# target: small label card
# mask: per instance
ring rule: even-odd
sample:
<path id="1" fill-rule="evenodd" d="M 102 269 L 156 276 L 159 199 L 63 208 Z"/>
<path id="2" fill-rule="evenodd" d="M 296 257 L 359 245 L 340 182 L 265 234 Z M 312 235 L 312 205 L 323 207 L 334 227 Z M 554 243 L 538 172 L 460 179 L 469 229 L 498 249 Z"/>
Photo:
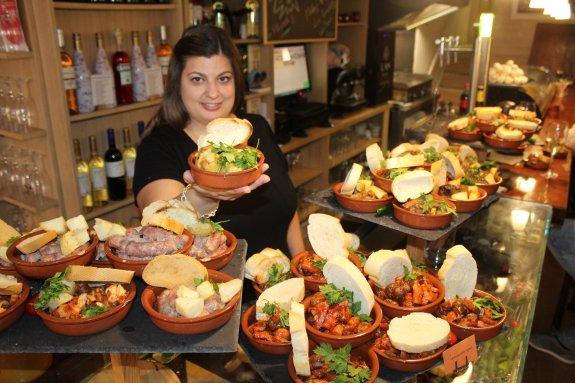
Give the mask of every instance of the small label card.
<path id="1" fill-rule="evenodd" d="M 456 370 L 467 366 L 469 362 L 474 362 L 478 357 L 477 347 L 474 334 L 449 348 L 443 352 L 443 358 L 446 374 L 453 374 Z"/>
<path id="2" fill-rule="evenodd" d="M 116 105 L 114 79 L 112 75 L 100 75 L 92 74 L 91 76 L 92 96 L 94 106 L 106 106 L 111 107 Z"/>
<path id="3" fill-rule="evenodd" d="M 147 68 L 144 70 L 146 90 L 149 98 L 154 98 L 163 96 L 164 90 L 162 72 L 160 67 L 154 67 L 152 68 Z"/>

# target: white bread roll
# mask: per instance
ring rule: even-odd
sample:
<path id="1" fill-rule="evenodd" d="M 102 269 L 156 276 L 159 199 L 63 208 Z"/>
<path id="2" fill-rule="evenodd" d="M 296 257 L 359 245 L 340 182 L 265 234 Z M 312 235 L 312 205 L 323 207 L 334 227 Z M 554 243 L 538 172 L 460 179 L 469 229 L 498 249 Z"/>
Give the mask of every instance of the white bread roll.
<path id="1" fill-rule="evenodd" d="M 402 143 L 397 146 L 391 150 L 390 155 L 392 158 L 401 156 L 402 155 L 406 153 L 416 152 L 420 152 L 418 145 L 414 145 L 410 143 Z"/>
<path id="2" fill-rule="evenodd" d="M 319 213 L 309 215 L 307 228 L 308 238 L 315 253 L 322 258 L 329 259 L 335 257 L 348 257 L 347 242 L 347 238 L 339 220 L 332 216 Z"/>
<path id="3" fill-rule="evenodd" d="M 434 178 L 434 186 L 437 187 L 443 186 L 447 181 L 447 167 L 446 162 L 443 158 L 431 164 L 430 171 Z"/>
<path id="4" fill-rule="evenodd" d="M 452 121 L 448 124 L 448 129 L 457 131 L 465 129 L 469 124 L 470 122 L 470 118 L 468 117 L 461 117 L 457 119 Z"/>
<path id="5" fill-rule="evenodd" d="M 64 234 L 67 230 L 66 222 L 64 218 L 65 217 L 60 216 L 60 217 L 45 221 L 39 223 L 39 227 L 44 230 L 47 231 L 54 231 L 59 235 L 60 235 Z"/>
<path id="6" fill-rule="evenodd" d="M 538 123 L 533 121 L 521 120 L 510 119 L 506 122 L 510 128 L 512 128 L 527 132 L 533 132 L 537 129 L 539 125 Z"/>
<path id="7" fill-rule="evenodd" d="M 380 250 L 373 253 L 368 257 L 363 270 L 381 287 L 386 287 L 394 281 L 396 277 L 404 275 L 404 267 L 406 267 L 411 274 L 412 268 L 411 261 L 405 249 L 395 250 Z"/>
<path id="8" fill-rule="evenodd" d="M 382 163 L 384 159 L 383 153 L 380 147 L 377 143 L 373 143 L 366 148 L 366 158 L 370 172 L 374 172 L 382 167 Z"/>
<path id="9" fill-rule="evenodd" d="M 247 119 L 231 118 L 217 118 L 206 125 L 206 133 L 198 138 L 198 148 L 202 148 L 207 146 L 211 143 L 216 144 L 223 143 L 228 145 L 235 146 L 242 144 L 246 144 L 253 131 L 251 123 Z"/>
<path id="10" fill-rule="evenodd" d="M 18 250 L 24 254 L 28 254 L 32 253 L 36 251 L 56 238 L 58 235 L 56 231 L 48 231 L 28 238 L 19 243 L 16 247 Z"/>
<path id="11" fill-rule="evenodd" d="M 424 154 L 410 155 L 412 154 L 407 154 L 400 157 L 396 157 L 388 158 L 385 162 L 385 169 L 406 168 L 415 167 L 424 165 L 425 159 Z"/>
<path id="12" fill-rule="evenodd" d="M 89 227 L 84 216 L 82 215 L 78 215 L 78 216 L 71 218 L 66 221 L 67 226 L 70 231 L 87 230 Z"/>
<path id="13" fill-rule="evenodd" d="M 457 179 L 463 177 L 465 174 L 463 168 L 462 168 L 458 158 L 451 152 L 445 152 L 441 154 L 445 162 L 447 169 L 447 174 L 453 179 Z"/>
<path id="14" fill-rule="evenodd" d="M 281 250 L 269 248 L 265 248 L 259 253 L 257 253 L 248 258 L 245 265 L 245 277 L 250 280 L 254 281 L 259 284 L 265 284 L 268 280 L 270 267 L 276 264 L 280 266 L 283 272 L 286 272 L 290 270 L 290 260 Z"/>
<path id="15" fill-rule="evenodd" d="M 142 218 L 143 216 L 142 222 L 145 222 L 144 218 L 145 219 L 155 213 L 170 206 L 168 202 L 169 201 L 162 200 L 158 200 L 151 203 L 143 209 L 142 214 Z"/>
<path id="16" fill-rule="evenodd" d="M 6 246 L 0 246 L 0 259 L 6 263 L 10 264 L 12 263 L 7 257 L 7 251 L 8 247 Z"/>
<path id="17" fill-rule="evenodd" d="M 347 174 L 340 191 L 341 195 L 352 195 L 361 176 L 363 168 L 360 164 L 353 163 L 351 168 Z"/>
<path id="18" fill-rule="evenodd" d="M 360 313 L 369 315 L 375 303 L 374 294 L 369 284 L 359 269 L 350 261 L 346 258 L 340 257 L 334 257 L 327 261 L 322 270 L 327 282 L 333 284 L 339 289 L 344 288 L 352 292 L 354 302 L 361 301 L 361 306 Z"/>
<path id="19" fill-rule="evenodd" d="M 522 131 L 517 129 L 511 129 L 504 126 L 500 126 L 495 132 L 496 136 L 504 140 L 520 140 L 524 137 Z"/>
<path id="20" fill-rule="evenodd" d="M 432 174 L 425 170 L 415 170 L 400 175 L 392 181 L 392 193 L 399 202 L 403 203 L 410 199 L 418 198 L 422 194 L 428 194 L 434 189 L 434 178 Z"/>
<path id="21" fill-rule="evenodd" d="M 170 289 L 182 285 L 190 286 L 195 284 L 195 278 L 208 279 L 208 273 L 206 267 L 200 262 L 192 257 L 182 254 L 172 254 L 168 255 L 159 255 L 153 258 L 146 266 L 143 271 L 142 278 L 148 285 Z"/>
<path id="22" fill-rule="evenodd" d="M 445 151 L 449 148 L 449 144 L 448 140 L 441 136 L 437 134 L 433 133 L 428 133 L 430 134 L 427 134 L 425 142 L 434 141 L 437 143 L 433 145 L 439 153 L 443 153 Z M 424 146 L 422 149 L 426 148 L 429 146 Z M 421 144 L 420 147 L 421 148 Z"/>
<path id="23" fill-rule="evenodd" d="M 535 111 L 520 110 L 516 109 L 512 109 L 510 110 L 509 111 L 509 116 L 516 119 L 527 119 L 532 120 L 536 119 L 537 116 Z"/>
<path id="24" fill-rule="evenodd" d="M 293 359 L 294 365 L 297 375 L 304 376 L 310 376 L 311 374 L 309 360 L 309 342 L 306 330 L 305 321 L 305 312 L 303 304 L 293 301 L 292 300 L 289 312 L 289 327 L 293 352 Z"/>
<path id="25" fill-rule="evenodd" d="M 256 320 L 268 320 L 268 315 L 262 312 L 263 308 L 266 303 L 276 303 L 281 309 L 289 312 L 292 301 L 300 302 L 304 299 L 305 291 L 304 278 L 291 278 L 275 285 L 263 291 L 256 301 Z"/>
<path id="26" fill-rule="evenodd" d="M 499 116 L 502 112 L 502 108 L 500 107 L 475 107 L 474 112 L 477 118 L 478 119 L 486 121 L 490 121 L 498 118 Z"/>
<path id="27" fill-rule="evenodd" d="M 389 328 L 387 333 L 393 346 L 399 350 L 411 353 L 420 353 L 437 349 L 447 343 L 449 338 L 450 326 L 448 322 L 442 319 L 434 317 L 432 314 L 421 312 L 416 312 L 405 316 L 393 318 L 389 324 Z"/>
<path id="28" fill-rule="evenodd" d="M 470 252 L 463 245 L 457 245 L 446 251 L 446 259 L 437 274 L 444 285 L 445 289 L 445 300 L 457 297 L 472 297 L 477 280 L 478 271 L 476 262 Z"/>
<path id="29" fill-rule="evenodd" d="M 471 160 L 474 158 L 476 161 L 478 158 L 478 156 L 476 152 L 470 146 L 466 145 L 460 145 L 458 156 L 460 163 L 464 163 L 467 159 Z"/>
<path id="30" fill-rule="evenodd" d="M 9 240 L 14 237 L 20 237 L 21 235 L 18 231 L 11 226 L 7 224 L 4 220 L 0 219 L 0 245 L 4 245 Z"/>

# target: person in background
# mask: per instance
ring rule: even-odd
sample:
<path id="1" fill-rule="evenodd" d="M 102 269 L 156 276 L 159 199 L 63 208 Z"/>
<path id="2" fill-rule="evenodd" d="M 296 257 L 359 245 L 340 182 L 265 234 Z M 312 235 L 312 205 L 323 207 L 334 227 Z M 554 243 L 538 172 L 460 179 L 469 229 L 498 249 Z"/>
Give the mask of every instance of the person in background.
<path id="1" fill-rule="evenodd" d="M 287 160 L 276 143 L 268 122 L 259 115 L 240 113 L 240 107 L 243 102 L 243 79 L 239 54 L 234 44 L 224 31 L 215 27 L 203 25 L 186 29 L 174 48 L 168 71 L 168 77 L 165 94 L 161 107 L 148 125 L 137 154 L 133 187 L 137 205 L 141 211 L 153 201 L 179 198 L 187 183 L 192 186 L 186 190 L 186 197 L 200 214 L 208 214 L 218 209 L 213 220 L 223 222 L 225 229 L 248 242 L 248 255 L 269 247 L 280 249 L 285 253 L 294 255 L 304 250 L 304 246 L 296 207 L 297 201 L 295 189 L 288 175 Z M 267 163 L 263 165 L 263 173 L 252 185 L 228 191 L 210 190 L 195 184 L 187 163 L 188 156 L 197 149 L 198 138 L 205 133 L 207 124 L 214 119 L 235 116 L 249 120 L 253 127 L 253 133 L 248 143 L 263 152 Z"/>

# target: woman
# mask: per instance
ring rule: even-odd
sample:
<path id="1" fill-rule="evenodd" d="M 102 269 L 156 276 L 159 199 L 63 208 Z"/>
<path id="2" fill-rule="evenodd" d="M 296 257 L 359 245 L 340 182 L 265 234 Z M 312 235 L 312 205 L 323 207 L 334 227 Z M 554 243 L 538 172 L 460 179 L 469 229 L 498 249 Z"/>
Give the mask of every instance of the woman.
<path id="1" fill-rule="evenodd" d="M 238 237 L 248 240 L 249 253 L 257 252 L 266 247 L 278 248 L 293 255 L 304 250 L 298 216 L 296 210 L 296 194 L 287 172 L 287 163 L 283 154 L 276 144 L 268 123 L 261 116 L 248 114 L 237 116 L 249 120 L 253 127 L 253 133 L 248 144 L 259 148 L 264 154 L 267 162 L 263 167 L 265 173 L 249 186 L 228 191 L 210 190 L 195 184 L 187 163 L 188 156 L 197 149 L 197 140 L 205 131 L 206 125 L 215 118 L 228 117 L 236 113 L 243 100 L 243 83 L 239 52 L 223 30 L 209 26 L 189 27 L 175 46 L 169 69 L 165 95 L 160 109 L 150 123 L 147 132 L 138 149 L 134 180 L 134 192 L 138 207 L 142 210 L 153 201 L 180 197 L 186 183 L 192 186 L 185 191 L 187 198 L 200 214 L 208 214 L 217 209 L 214 221 L 226 221 L 224 226 Z"/>

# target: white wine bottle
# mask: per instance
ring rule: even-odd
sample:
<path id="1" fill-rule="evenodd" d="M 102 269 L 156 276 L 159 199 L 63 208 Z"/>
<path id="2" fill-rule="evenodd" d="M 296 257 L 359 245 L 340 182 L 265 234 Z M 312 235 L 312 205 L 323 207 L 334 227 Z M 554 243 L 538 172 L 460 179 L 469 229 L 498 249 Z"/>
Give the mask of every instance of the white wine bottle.
<path id="1" fill-rule="evenodd" d="M 81 153 L 80 143 L 78 139 L 74 139 L 73 142 L 76 163 L 77 179 L 81 198 L 82 206 L 85 211 L 91 211 L 93 207 L 92 189 L 91 187 L 89 166 L 87 162 L 83 160 Z"/>
<path id="2" fill-rule="evenodd" d="M 131 140 L 130 132 L 128 126 L 123 129 L 123 134 L 124 148 L 122 153 L 126 171 L 126 188 L 128 196 L 133 194 L 133 182 L 135 163 L 137 153 L 136 148 L 132 145 Z"/>
<path id="3" fill-rule="evenodd" d="M 98 153 L 97 145 L 95 136 L 89 136 L 90 152 L 91 157 L 89 161 L 90 179 L 92 185 L 92 189 L 94 206 L 101 206 L 107 203 L 109 199 L 109 195 L 108 194 L 104 160 Z"/>

